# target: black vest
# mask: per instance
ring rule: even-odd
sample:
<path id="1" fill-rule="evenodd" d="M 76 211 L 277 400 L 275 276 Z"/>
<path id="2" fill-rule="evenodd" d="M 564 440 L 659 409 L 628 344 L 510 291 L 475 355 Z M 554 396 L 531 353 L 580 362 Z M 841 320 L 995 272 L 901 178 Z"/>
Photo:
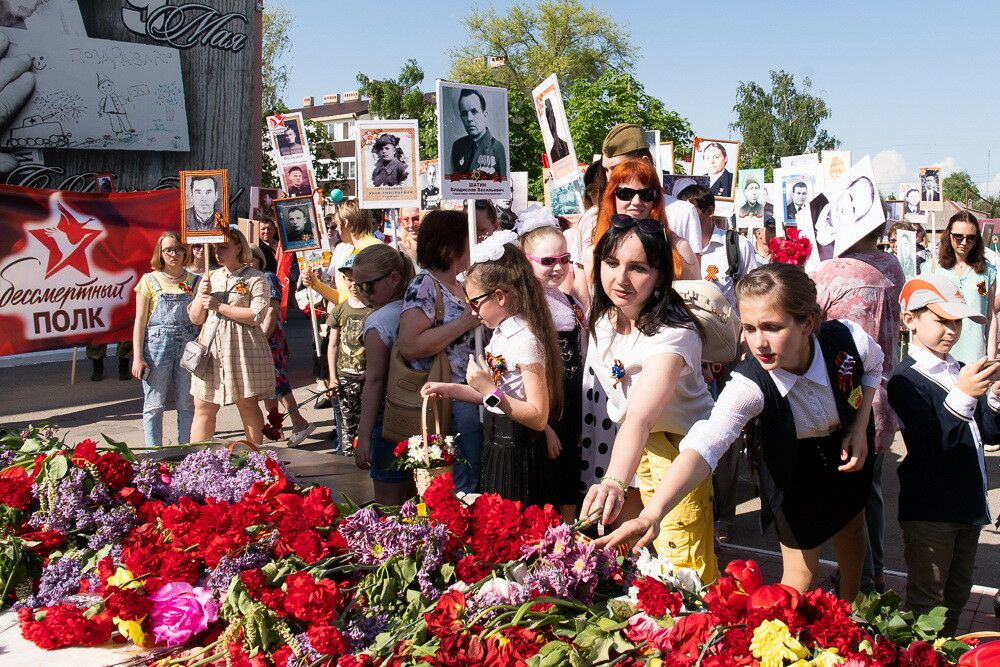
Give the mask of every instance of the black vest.
<path id="1" fill-rule="evenodd" d="M 734 370 L 758 385 L 764 396 L 764 410 L 747 425 L 748 444 L 759 456 L 759 478 L 761 490 L 773 509 L 780 507 L 785 489 L 794 483 L 793 474 L 798 449 L 796 431 L 792 411 L 787 398 L 782 396 L 770 375 L 751 354 L 742 360 Z M 838 446 L 853 423 L 858 410 L 850 405 L 849 398 L 854 388 L 860 388 L 865 370 L 850 330 L 841 322 L 835 320 L 822 323 L 817 336 L 829 376 L 841 425 L 839 429 L 828 437 L 835 440 Z M 838 379 L 842 353 L 853 357 L 855 361 L 850 377 L 850 388 L 843 388 Z M 870 418 L 867 432 L 870 457 L 872 455 L 875 431 L 874 419 Z M 766 524 L 769 518 L 765 511 L 762 515 Z"/>

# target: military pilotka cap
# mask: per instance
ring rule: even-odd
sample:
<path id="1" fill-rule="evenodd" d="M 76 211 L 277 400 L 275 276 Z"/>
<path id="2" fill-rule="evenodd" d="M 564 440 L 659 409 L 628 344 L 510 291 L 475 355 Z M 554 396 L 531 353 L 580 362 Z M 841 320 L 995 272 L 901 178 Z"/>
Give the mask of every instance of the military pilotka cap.
<path id="1" fill-rule="evenodd" d="M 650 148 L 644 132 L 640 126 L 633 124 L 619 124 L 610 130 L 602 145 L 602 156 L 611 158 L 638 150 Z"/>

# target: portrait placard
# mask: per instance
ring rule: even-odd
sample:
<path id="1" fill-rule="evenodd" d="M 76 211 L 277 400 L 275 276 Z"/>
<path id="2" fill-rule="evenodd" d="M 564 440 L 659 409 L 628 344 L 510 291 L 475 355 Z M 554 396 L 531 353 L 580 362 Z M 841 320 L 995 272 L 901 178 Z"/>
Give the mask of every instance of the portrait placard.
<path id="1" fill-rule="evenodd" d="M 180 200 L 182 227 L 181 231 L 183 243 L 225 243 L 229 217 L 229 205 L 227 169 L 226 170 L 181 171 L 179 175 L 180 185 Z"/>
<path id="2" fill-rule="evenodd" d="M 659 168 L 662 174 L 675 174 L 674 142 L 661 142 L 658 147 Z"/>
<path id="3" fill-rule="evenodd" d="M 553 185 L 558 186 L 564 185 L 578 178 L 577 160 L 574 146 L 570 132 L 557 77 L 553 74 L 548 77 L 532 91 L 532 95 L 545 149 L 549 159 Z"/>
<path id="4" fill-rule="evenodd" d="M 310 197 L 316 186 L 315 178 L 313 173 L 311 161 L 305 160 L 298 162 L 282 163 L 278 168 L 279 178 L 283 192 L 290 198 L 295 197 Z"/>
<path id="5" fill-rule="evenodd" d="M 94 175 L 94 191 L 103 194 L 115 192 L 117 189 L 117 180 L 114 174 L 110 172 L 102 172 Z"/>
<path id="6" fill-rule="evenodd" d="M 709 176 L 709 189 L 716 198 L 726 201 L 734 202 L 734 171 L 739 163 L 740 142 L 728 140 L 713 139 L 696 136 L 693 141 L 693 153 L 692 174 Z"/>
<path id="7" fill-rule="evenodd" d="M 582 178 L 562 186 L 553 186 L 549 168 L 543 167 L 542 172 L 544 195 L 544 205 L 550 209 L 555 216 L 581 214 L 580 205 L 582 194 L 579 189 L 582 185 Z"/>
<path id="8" fill-rule="evenodd" d="M 928 167 L 921 167 L 919 171 L 920 193 L 920 203 L 922 211 L 932 211 L 939 212 L 943 211 L 943 197 L 941 187 L 941 174 L 942 168 L 938 166 L 932 166 Z"/>
<path id="9" fill-rule="evenodd" d="M 437 80 L 438 124 L 438 143 L 441 166 L 443 172 L 441 194 L 444 199 L 511 199 L 511 183 L 509 173 L 509 145 L 507 89 L 456 83 Z"/>
<path id="10" fill-rule="evenodd" d="M 903 216 L 904 202 L 900 200 L 884 200 L 886 219 L 887 222 L 900 221 L 904 220 Z"/>
<path id="11" fill-rule="evenodd" d="M 291 161 L 300 160 L 309 154 L 304 122 L 301 112 L 275 114 L 267 118 L 268 130 L 273 150 L 278 154 L 282 161 Z"/>
<path id="12" fill-rule="evenodd" d="M 812 168 L 806 166 L 786 169 L 782 168 L 774 170 L 775 183 L 781 187 L 781 200 L 775 204 L 779 206 L 779 217 L 785 225 L 795 225 L 797 216 L 808 204 L 819 191 L 817 186 L 818 174 L 818 165 Z"/>
<path id="13" fill-rule="evenodd" d="M 418 120 L 357 120 L 356 154 L 358 162 L 357 174 L 359 207 L 364 208 L 392 208 L 417 207 L 421 204 L 420 186 L 416 167 L 419 163 Z"/>
<path id="14" fill-rule="evenodd" d="M 896 255 L 904 274 L 907 279 L 915 277 L 917 273 L 916 236 L 916 231 L 898 229 L 895 233 L 896 235 Z"/>
<path id="15" fill-rule="evenodd" d="M 311 196 L 277 199 L 274 203 L 277 225 L 282 247 L 288 251 L 317 250 L 321 249 L 320 234 L 315 205 Z"/>
<path id="16" fill-rule="evenodd" d="M 266 217 L 270 218 L 274 216 L 273 201 L 279 198 L 280 192 L 278 188 L 264 188 L 253 185 L 250 189 L 250 216 L 252 219 L 259 220 Z"/>
<path id="17" fill-rule="evenodd" d="M 738 171 L 738 186 L 736 194 L 736 220 L 738 228 L 757 228 L 763 225 L 764 209 L 766 198 L 766 191 L 764 187 L 765 174 L 764 169 L 742 169 Z"/>
<path id="18" fill-rule="evenodd" d="M 780 185 L 775 183 L 765 183 L 764 188 L 764 196 L 763 211 L 764 219 L 773 218 L 776 222 L 776 229 L 784 230 L 783 215 L 776 215 L 775 206 L 780 206 L 782 198 Z"/>
<path id="19" fill-rule="evenodd" d="M 885 221 L 885 216 L 871 163 L 870 157 L 866 155 L 854 165 L 842 179 L 828 193 L 829 203 L 816 221 L 816 229 L 817 241 L 822 245 L 827 245 L 829 239 L 833 236 L 834 248 L 834 256 L 839 256 L 876 228 L 883 228 Z"/>
<path id="20" fill-rule="evenodd" d="M 780 167 L 787 169 L 794 169 L 799 168 L 811 171 L 819 166 L 819 154 L 815 153 L 808 153 L 791 156 L 784 156 L 780 158 Z"/>
<path id="21" fill-rule="evenodd" d="M 659 152 L 660 136 L 660 130 L 644 130 L 644 134 L 647 141 L 648 147 L 657 171 L 662 174 L 663 171 L 661 165 Z"/>
<path id="22" fill-rule="evenodd" d="M 852 165 L 851 158 L 851 151 L 835 150 L 822 150 L 821 160 L 824 188 L 832 187 L 849 170 Z"/>
<path id="23" fill-rule="evenodd" d="M 912 214 L 918 214 L 924 211 L 921 206 L 921 198 L 920 185 L 917 183 L 909 182 L 907 183 L 901 183 L 898 188 L 898 198 L 904 202 L 904 216 Z"/>
<path id="24" fill-rule="evenodd" d="M 420 211 L 440 209 L 441 201 L 441 193 L 440 188 L 441 182 L 440 175 L 439 160 L 422 160 L 420 163 Z"/>

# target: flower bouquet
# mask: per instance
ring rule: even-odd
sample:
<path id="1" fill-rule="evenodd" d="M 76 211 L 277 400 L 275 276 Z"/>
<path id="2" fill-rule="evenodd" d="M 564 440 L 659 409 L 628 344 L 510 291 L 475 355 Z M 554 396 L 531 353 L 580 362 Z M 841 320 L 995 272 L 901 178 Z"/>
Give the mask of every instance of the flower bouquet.
<path id="1" fill-rule="evenodd" d="M 435 477 L 450 471 L 456 460 L 454 439 L 459 436 L 441 435 L 440 415 L 436 403 L 431 405 L 435 419 L 435 433 L 428 433 L 427 415 L 430 397 L 424 397 L 421 415 L 422 434 L 413 436 L 397 444 L 393 452 L 397 458 L 394 464 L 397 469 L 413 470 L 418 494 L 423 496 L 431 482 Z"/>
<path id="2" fill-rule="evenodd" d="M 767 245 L 772 255 L 772 261 L 776 263 L 789 263 L 804 266 L 811 253 L 811 243 L 809 239 L 800 235 L 799 230 L 795 228 L 786 228 L 784 238 L 772 238 Z"/>

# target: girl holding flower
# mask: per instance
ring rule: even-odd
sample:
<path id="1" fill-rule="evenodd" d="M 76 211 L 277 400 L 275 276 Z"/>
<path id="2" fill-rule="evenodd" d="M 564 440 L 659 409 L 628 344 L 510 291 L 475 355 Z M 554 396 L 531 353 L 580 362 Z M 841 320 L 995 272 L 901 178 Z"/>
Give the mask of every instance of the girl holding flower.
<path id="1" fill-rule="evenodd" d="M 209 349 L 208 359 L 201 372 L 193 374 L 191 392 L 195 400 L 195 416 L 192 431 L 192 442 L 212 440 L 216 429 L 216 416 L 221 406 L 235 403 L 242 419 L 247 440 L 258 446 L 262 444 L 264 419 L 259 403 L 274 391 L 274 368 L 269 346 L 261 326 L 269 304 L 269 290 L 263 273 L 247 265 L 252 259 L 251 249 L 240 230 L 229 228 L 226 243 L 214 245 L 214 255 L 220 266 L 201 281 L 197 296 L 187 308 L 191 322 L 202 327 L 199 341 Z"/>
<path id="2" fill-rule="evenodd" d="M 840 597 L 852 602 L 858 592 L 866 545 L 863 510 L 872 486 L 873 460 L 867 455 L 873 443 L 872 401 L 881 378 L 883 355 L 878 343 L 853 322 L 834 320 L 822 323 L 815 285 L 799 266 L 778 263 L 755 269 L 736 286 L 745 342 L 752 354 L 738 364 L 709 417 L 693 425 L 679 445 L 680 452 L 639 515 L 597 543 L 605 547 L 638 537 L 637 547 L 651 542 L 660 531 L 660 519 L 689 493 L 710 478 L 713 467 L 748 424 L 749 441 L 758 452 L 763 528 L 773 521 L 781 547 L 784 570 L 781 582 L 803 593 L 813 588 L 819 575 L 820 547 L 831 541 L 840 569 Z M 597 497 L 596 507 L 608 507 L 607 498 Z M 584 511 L 595 505 L 585 502 Z"/>
<path id="3" fill-rule="evenodd" d="M 467 384 L 427 382 L 420 392 L 425 396 L 447 398 L 485 406 L 481 490 L 529 505 L 547 502 L 549 481 L 546 477 L 546 429 L 551 411 L 558 413 L 562 399 L 562 356 L 543 290 L 512 231 L 500 231 L 491 235 L 473 249 L 465 286 L 469 306 L 483 324 L 494 331 L 483 357 L 470 358 L 466 375 Z"/>

